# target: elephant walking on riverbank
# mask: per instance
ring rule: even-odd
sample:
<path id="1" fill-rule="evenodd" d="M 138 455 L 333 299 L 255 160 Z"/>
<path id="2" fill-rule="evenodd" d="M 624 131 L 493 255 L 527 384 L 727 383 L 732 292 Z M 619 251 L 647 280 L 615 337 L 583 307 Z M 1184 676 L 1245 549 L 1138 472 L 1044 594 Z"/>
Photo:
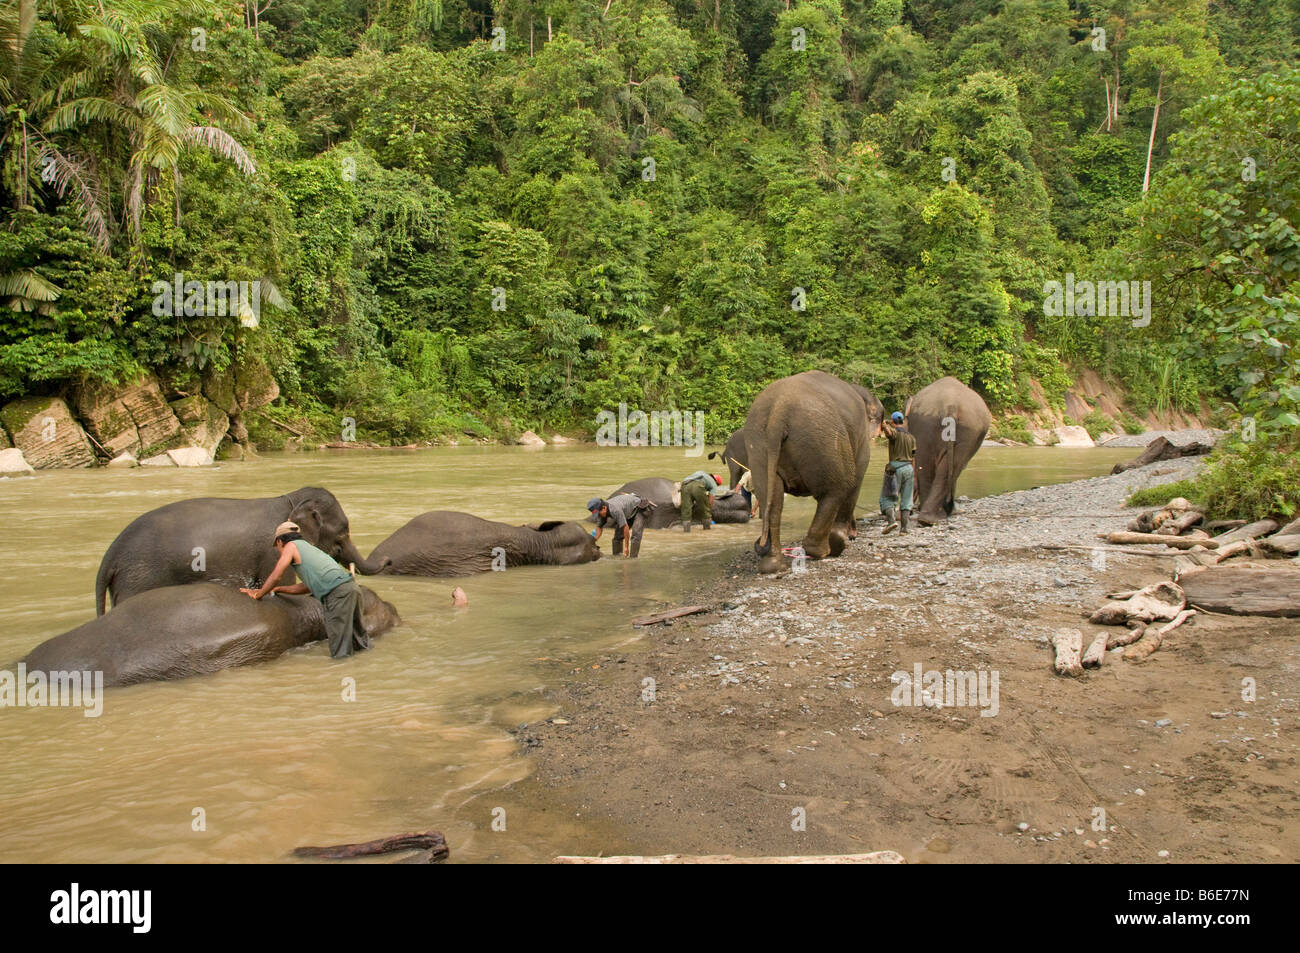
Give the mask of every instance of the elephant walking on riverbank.
<path id="1" fill-rule="evenodd" d="M 433 511 L 414 518 L 377 546 L 370 556 L 372 563 L 388 562 L 383 573 L 437 577 L 455 577 L 490 571 L 496 566 L 503 568 L 527 565 L 571 565 L 595 561 L 600 553 L 588 530 L 576 522 L 550 521 L 528 526 L 516 526 L 486 520 L 466 513 L 450 511 Z"/>
<path id="2" fill-rule="evenodd" d="M 781 551 L 780 528 L 784 494 L 815 497 L 818 506 L 803 543 L 804 554 L 813 559 L 839 555 L 855 531 L 853 513 L 870 456 L 870 441 L 878 434 L 883 420 L 883 405 L 868 390 L 821 371 L 809 371 L 773 382 L 760 393 L 750 408 L 744 428 L 746 452 L 763 521 L 762 533 L 755 544 L 762 572 L 775 572 L 786 564 Z"/>
<path id="3" fill-rule="evenodd" d="M 950 376 L 928 385 L 911 398 L 905 410 L 908 428 L 916 440 L 915 475 L 919 508 L 917 519 L 920 524 L 929 526 L 944 520 L 953 512 L 957 479 L 978 450 L 986 436 L 992 421 L 991 414 L 985 402 L 975 391 Z"/>
<path id="4" fill-rule="evenodd" d="M 288 650 L 327 637 L 323 604 L 311 596 L 276 595 L 253 601 L 237 589 L 209 582 L 155 588 L 121 601 L 111 612 L 38 645 L 23 661 L 29 672 L 103 672 L 105 687 L 155 680 L 177 679 L 276 658 Z M 363 626 L 369 638 L 387 631 L 400 621 L 396 610 L 367 587 L 358 586 Z"/>
<path id="5" fill-rule="evenodd" d="M 383 565 L 364 558 L 350 539 L 348 519 L 337 499 L 328 490 L 306 487 L 280 497 L 256 499 L 203 498 L 180 501 L 150 511 L 134 519 L 110 545 L 100 564 L 96 581 L 96 612 L 103 616 L 109 595 L 114 605 L 135 594 L 166 586 L 208 582 L 236 587 L 258 588 L 277 563 L 278 553 L 267 541 L 276 526 L 287 521 L 298 524 L 302 537 L 345 566 L 353 563 L 361 574 L 374 575 Z"/>

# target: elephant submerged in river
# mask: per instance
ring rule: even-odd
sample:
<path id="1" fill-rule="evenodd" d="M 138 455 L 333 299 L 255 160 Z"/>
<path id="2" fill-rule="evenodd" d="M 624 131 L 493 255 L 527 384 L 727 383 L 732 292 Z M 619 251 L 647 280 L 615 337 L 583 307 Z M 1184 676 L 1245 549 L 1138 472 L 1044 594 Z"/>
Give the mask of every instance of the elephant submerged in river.
<path id="1" fill-rule="evenodd" d="M 29 672 L 103 671 L 105 687 L 155 680 L 177 679 L 273 659 L 293 648 L 327 638 L 322 602 L 310 596 L 274 595 L 256 601 L 234 588 L 210 582 L 153 588 L 123 600 L 108 613 L 39 645 L 23 660 Z M 384 633 L 400 622 L 396 609 L 365 586 L 357 586 L 364 628 L 369 637 Z"/>
<path id="2" fill-rule="evenodd" d="M 916 440 L 915 475 L 919 508 L 916 519 L 923 525 L 934 525 L 953 513 L 956 481 L 982 444 L 991 424 L 991 414 L 985 402 L 976 392 L 950 375 L 928 385 L 911 398 L 905 409 L 908 429 Z"/>
<path id="3" fill-rule="evenodd" d="M 599 551 L 588 530 L 578 522 L 549 521 L 534 525 L 516 526 L 487 520 L 465 513 L 449 511 L 433 511 L 414 518 L 378 545 L 371 553 L 371 563 L 387 562 L 383 573 L 440 577 L 464 576 L 494 569 L 494 560 L 506 567 L 541 564 L 570 565 L 590 562 L 598 558 Z"/>
<path id="4" fill-rule="evenodd" d="M 209 582 L 236 587 L 258 587 L 276 565 L 277 555 L 271 537 L 276 525 L 287 520 L 299 524 L 302 537 L 344 565 L 355 564 L 359 572 L 373 576 L 383 564 L 363 558 L 350 538 L 348 519 L 337 499 L 328 490 L 307 487 L 279 497 L 258 499 L 203 498 L 179 501 L 150 511 L 133 520 L 110 545 L 100 564 L 96 581 L 96 612 L 103 616 L 107 594 L 115 605 L 133 595 L 164 586 Z"/>
<path id="5" fill-rule="evenodd" d="M 747 459 L 752 470 L 754 491 L 762 516 L 762 531 L 754 547 L 760 559 L 760 572 L 771 573 L 786 565 L 779 538 L 784 494 L 815 497 L 817 509 L 801 547 L 807 557 L 817 559 L 841 554 L 848 539 L 856 535 L 853 513 L 870 456 L 871 440 L 879 433 L 884 413 L 883 405 L 869 390 L 820 371 L 808 371 L 775 381 L 761 391 L 752 404 L 743 428 Z"/>
<path id="6" fill-rule="evenodd" d="M 646 528 L 655 529 L 677 527 L 681 525 L 680 492 L 678 484 L 666 478 L 645 478 L 626 483 L 608 496 L 615 496 L 622 493 L 632 493 L 653 504 L 646 514 Z M 714 499 L 711 514 L 713 523 L 746 523 L 750 517 L 750 509 L 742 494 L 735 493 Z M 693 523 L 702 524 L 702 519 L 694 519 Z"/>

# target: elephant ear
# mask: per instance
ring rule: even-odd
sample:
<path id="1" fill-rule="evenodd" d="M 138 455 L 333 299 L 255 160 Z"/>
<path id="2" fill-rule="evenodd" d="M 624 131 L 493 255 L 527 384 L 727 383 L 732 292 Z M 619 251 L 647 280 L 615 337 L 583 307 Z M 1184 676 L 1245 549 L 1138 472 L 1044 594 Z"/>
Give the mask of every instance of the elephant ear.
<path id="1" fill-rule="evenodd" d="M 318 544 L 320 538 L 321 520 L 319 512 L 314 504 L 304 504 L 293 511 L 290 515 L 290 520 L 298 524 L 303 538 L 313 545 Z"/>
<path id="2" fill-rule="evenodd" d="M 543 522 L 533 527 L 540 532 L 545 532 L 553 530 L 566 524 L 565 521 L 552 520 Z"/>

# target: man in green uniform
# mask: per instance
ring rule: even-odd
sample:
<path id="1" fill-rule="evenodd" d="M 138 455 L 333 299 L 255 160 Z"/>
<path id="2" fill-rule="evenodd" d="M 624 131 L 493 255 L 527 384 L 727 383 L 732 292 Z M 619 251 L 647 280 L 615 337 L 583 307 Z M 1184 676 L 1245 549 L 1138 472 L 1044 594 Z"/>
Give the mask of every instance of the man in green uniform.
<path id="1" fill-rule="evenodd" d="M 702 521 L 703 529 L 708 530 L 712 527 L 711 510 L 713 497 L 722 494 L 725 489 L 719 476 L 700 470 L 682 480 L 680 491 L 680 513 L 684 531 L 690 533 L 694 515 L 698 513 Z"/>
<path id="2" fill-rule="evenodd" d="M 883 428 L 889 442 L 889 461 L 886 467 L 880 505 L 889 521 L 882 533 L 887 534 L 900 527 L 903 534 L 910 532 L 910 520 L 913 503 L 913 487 L 914 483 L 913 462 L 916 450 L 915 438 L 905 429 L 903 413 L 894 412 L 890 421 L 884 423 Z M 897 496 L 892 491 L 891 482 L 896 484 Z"/>
<path id="3" fill-rule="evenodd" d="M 327 554 L 302 538 L 298 524 L 286 521 L 276 527 L 273 540 L 280 557 L 269 577 L 258 591 L 244 587 L 241 591 L 258 601 L 269 593 L 296 595 L 309 593 L 322 602 L 331 658 L 351 657 L 354 649 L 365 650 L 371 646 L 362 619 L 359 592 L 351 574 Z M 302 579 L 298 584 L 285 586 L 276 585 L 291 565 Z"/>

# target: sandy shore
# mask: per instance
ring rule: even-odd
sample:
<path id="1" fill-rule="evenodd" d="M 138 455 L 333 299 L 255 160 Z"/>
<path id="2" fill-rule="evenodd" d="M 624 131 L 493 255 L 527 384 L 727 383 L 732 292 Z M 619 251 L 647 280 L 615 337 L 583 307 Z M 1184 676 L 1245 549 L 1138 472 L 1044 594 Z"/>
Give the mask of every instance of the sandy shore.
<path id="1" fill-rule="evenodd" d="M 1199 616 L 1144 664 L 1108 657 L 1102 668 L 1076 680 L 1054 676 L 1046 637 L 1058 626 L 1080 628 L 1086 645 L 1097 630 L 1080 615 L 1101 604 L 1107 591 L 1168 578 L 1173 558 L 1046 548 L 1055 545 L 1099 546 L 1095 533 L 1123 528 L 1132 515 L 1122 504 L 1130 489 L 1184 478 L 1202 463 L 1186 458 L 1122 474 L 991 497 L 966 504 L 947 526 L 882 537 L 879 523 L 866 522 L 844 556 L 775 577 L 758 577 L 753 554 L 740 555 L 724 584 L 682 598 L 711 605 L 711 612 L 650 629 L 624 654 L 606 657 L 555 693 L 557 717 L 519 729 L 548 797 L 620 836 L 603 853 L 812 854 L 897 849 L 911 862 L 1239 862 L 1293 860 L 1300 857 L 1300 775 L 1295 738 L 1300 687 L 1300 620 Z M 894 673 L 912 673 L 973 671 L 986 690 L 951 707 L 927 707 Z M 1243 678 L 1256 683 L 1256 701 L 1243 700 Z"/>

